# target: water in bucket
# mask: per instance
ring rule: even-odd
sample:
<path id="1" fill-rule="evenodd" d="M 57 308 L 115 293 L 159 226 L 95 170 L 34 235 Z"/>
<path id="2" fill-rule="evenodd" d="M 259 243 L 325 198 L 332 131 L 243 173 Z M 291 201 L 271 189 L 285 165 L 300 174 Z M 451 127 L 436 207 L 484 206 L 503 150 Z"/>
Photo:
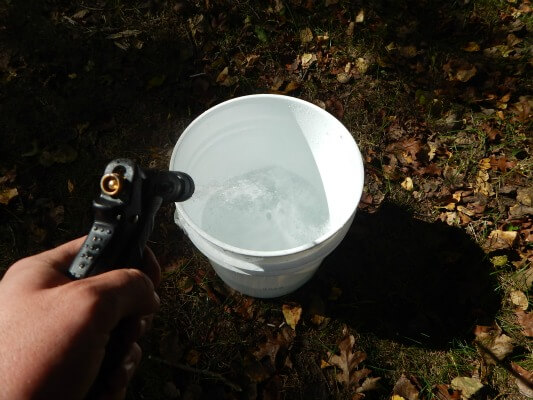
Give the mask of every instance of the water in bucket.
<path id="1" fill-rule="evenodd" d="M 196 201 L 205 202 L 205 206 L 201 220 L 201 228 L 220 241 L 239 248 L 263 251 L 283 250 L 293 248 L 312 241 L 321 236 L 326 231 L 329 218 L 327 201 L 323 190 L 318 190 L 303 178 L 279 166 L 271 166 L 245 173 L 220 183 L 197 189 L 195 195 Z"/>

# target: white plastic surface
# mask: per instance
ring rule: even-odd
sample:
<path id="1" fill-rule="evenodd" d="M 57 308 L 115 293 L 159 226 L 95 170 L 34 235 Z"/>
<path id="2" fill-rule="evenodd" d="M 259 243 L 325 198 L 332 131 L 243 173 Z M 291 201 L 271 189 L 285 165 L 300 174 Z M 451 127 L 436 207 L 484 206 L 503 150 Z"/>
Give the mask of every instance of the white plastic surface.
<path id="1" fill-rule="evenodd" d="M 216 272 L 228 285 L 245 294 L 257 297 L 276 297 L 292 292 L 310 279 L 322 261 L 340 242 L 345 235 L 353 219 L 362 191 L 364 176 L 362 160 L 357 145 L 345 127 L 329 113 L 310 103 L 292 97 L 276 95 L 251 95 L 237 98 L 215 106 L 195 119 L 182 134 L 173 151 L 169 169 L 187 172 L 195 182 L 196 190 L 192 198 L 185 202 L 176 204 L 176 221 L 199 250 L 208 257 Z"/>

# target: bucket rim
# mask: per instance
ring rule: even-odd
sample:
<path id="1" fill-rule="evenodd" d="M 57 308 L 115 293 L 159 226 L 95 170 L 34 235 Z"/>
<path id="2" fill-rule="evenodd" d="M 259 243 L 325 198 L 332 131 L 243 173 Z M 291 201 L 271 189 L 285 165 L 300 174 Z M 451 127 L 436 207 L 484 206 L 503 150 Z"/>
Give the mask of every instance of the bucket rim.
<path id="1" fill-rule="evenodd" d="M 231 104 L 248 100 L 262 98 L 281 99 L 303 105 L 336 120 L 343 128 L 342 135 L 347 137 L 353 143 L 355 151 L 355 158 L 354 162 L 358 165 L 359 176 L 361 184 L 356 190 L 356 194 L 354 204 L 349 216 L 336 224 L 329 226 L 326 232 L 314 240 L 296 247 L 280 250 L 254 250 L 237 247 L 224 242 L 212 236 L 195 223 L 187 214 L 184 209 L 182 203 L 178 202 L 175 203 L 179 216 L 184 219 L 185 223 L 204 239 L 226 251 L 244 256 L 248 256 L 256 258 L 264 258 L 281 257 L 295 254 L 303 252 L 319 245 L 335 235 L 352 218 L 356 211 L 362 194 L 364 182 L 364 167 L 362 158 L 359 147 L 350 132 L 343 123 L 330 113 L 311 102 L 290 96 L 275 94 L 255 94 L 237 97 L 218 104 L 208 109 L 195 118 L 182 132 L 174 147 L 169 164 L 169 169 L 172 170 L 179 146 L 188 132 L 206 116 L 218 110 Z"/>

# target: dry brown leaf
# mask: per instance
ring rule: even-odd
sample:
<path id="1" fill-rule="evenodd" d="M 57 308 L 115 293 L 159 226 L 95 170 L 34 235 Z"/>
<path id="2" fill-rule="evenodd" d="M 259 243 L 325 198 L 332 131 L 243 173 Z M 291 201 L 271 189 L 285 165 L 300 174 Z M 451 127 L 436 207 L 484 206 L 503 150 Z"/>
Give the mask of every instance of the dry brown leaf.
<path id="1" fill-rule="evenodd" d="M 474 42 L 469 42 L 462 48 L 464 51 L 471 52 L 476 52 L 480 50 L 480 47 L 478 43 Z"/>
<path id="2" fill-rule="evenodd" d="M 415 46 L 409 45 L 411 46 L 407 46 L 401 47 L 398 49 L 399 53 L 402 57 L 408 58 L 412 58 L 416 56 L 417 54 L 417 49 Z"/>
<path id="3" fill-rule="evenodd" d="M 521 377 L 515 377 L 515 381 L 521 394 L 529 398 L 533 398 L 533 373 L 525 369 L 512 361 L 511 366 L 516 373 Z"/>
<path id="4" fill-rule="evenodd" d="M 519 310 L 515 312 L 517 319 L 518 324 L 522 327 L 522 332 L 525 336 L 529 337 L 533 337 L 533 312 L 526 312 L 522 310 Z"/>
<path id="5" fill-rule="evenodd" d="M 343 340 L 338 344 L 339 350 L 339 355 L 330 353 L 328 353 L 329 358 L 327 362 L 329 365 L 338 367 L 341 372 L 337 376 L 337 380 L 345 385 L 346 387 L 353 386 L 357 388 L 361 386 L 359 382 L 370 374 L 370 370 L 366 369 L 356 370 L 359 364 L 366 359 L 366 353 L 359 351 L 353 351 L 355 340 L 354 336 L 347 334 Z"/>
<path id="6" fill-rule="evenodd" d="M 0 204 L 6 205 L 14 198 L 18 196 L 18 192 L 17 188 L 8 188 L 4 189 L 0 189 Z"/>
<path id="7" fill-rule="evenodd" d="M 511 231 L 493 230 L 489 235 L 484 245 L 484 246 L 488 251 L 503 250 L 511 248 L 516 244 L 518 237 L 518 233 L 515 231 Z"/>
<path id="8" fill-rule="evenodd" d="M 408 378 L 404 375 L 402 375 L 395 384 L 393 391 L 393 395 L 398 395 L 406 400 L 419 400 L 419 391 Z"/>
<path id="9" fill-rule="evenodd" d="M 479 193 L 486 196 L 490 196 L 494 195 L 494 190 L 490 181 L 490 177 L 487 172 L 483 170 L 479 170 L 476 179 L 474 190 L 475 193 Z"/>
<path id="10" fill-rule="evenodd" d="M 528 308 L 529 304 L 528 299 L 524 292 L 523 292 L 519 290 L 515 290 L 510 293 L 510 298 L 512 303 L 517 306 L 520 310 L 526 311 Z"/>
<path id="11" fill-rule="evenodd" d="M 533 204 L 533 187 L 530 187 L 526 188 L 519 188 L 517 191 L 517 195 L 516 200 L 522 204 L 526 206 L 532 206 Z"/>
<path id="12" fill-rule="evenodd" d="M 282 306 L 282 310 L 286 323 L 294 330 L 299 321 L 301 317 L 302 312 L 302 308 L 298 305 L 289 305 L 285 304 Z"/>
<path id="13" fill-rule="evenodd" d="M 441 384 L 436 386 L 436 389 L 435 394 L 437 399 L 440 400 L 459 400 L 461 399 L 461 395 L 460 391 L 453 390 L 447 385 Z"/>
<path id="14" fill-rule="evenodd" d="M 490 364 L 495 364 L 497 360 L 501 361 L 514 350 L 513 342 L 511 338 L 503 333 L 499 327 L 495 326 L 477 326 L 474 333 L 476 337 L 475 341 L 479 348 L 486 362 Z"/>
<path id="15" fill-rule="evenodd" d="M 476 75 L 477 71 L 476 67 L 472 66 L 471 68 L 467 69 L 461 69 L 457 71 L 455 76 L 457 80 L 461 81 L 462 82 L 466 82 L 468 81 Z"/>

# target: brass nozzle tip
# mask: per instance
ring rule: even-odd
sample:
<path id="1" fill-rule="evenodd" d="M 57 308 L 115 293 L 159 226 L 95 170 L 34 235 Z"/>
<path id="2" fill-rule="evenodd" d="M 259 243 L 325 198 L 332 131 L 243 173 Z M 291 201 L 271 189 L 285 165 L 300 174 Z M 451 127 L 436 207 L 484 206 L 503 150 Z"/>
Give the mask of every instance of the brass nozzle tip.
<path id="1" fill-rule="evenodd" d="M 114 196 L 118 195 L 121 191 L 123 187 L 123 180 L 122 176 L 116 173 L 110 173 L 106 174 L 101 178 L 100 185 L 102 192 L 110 196 Z"/>

